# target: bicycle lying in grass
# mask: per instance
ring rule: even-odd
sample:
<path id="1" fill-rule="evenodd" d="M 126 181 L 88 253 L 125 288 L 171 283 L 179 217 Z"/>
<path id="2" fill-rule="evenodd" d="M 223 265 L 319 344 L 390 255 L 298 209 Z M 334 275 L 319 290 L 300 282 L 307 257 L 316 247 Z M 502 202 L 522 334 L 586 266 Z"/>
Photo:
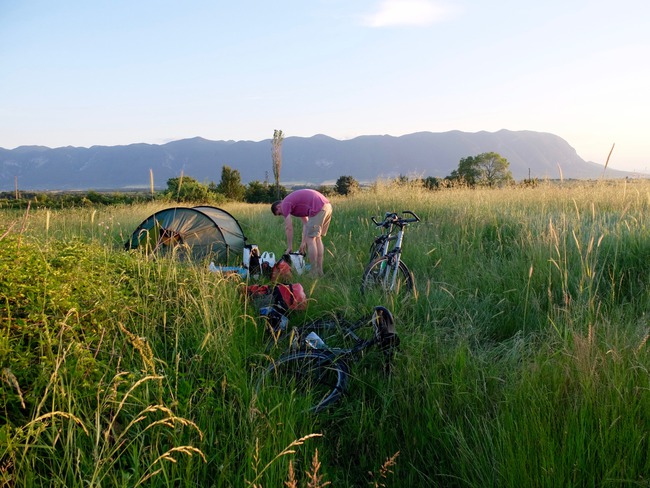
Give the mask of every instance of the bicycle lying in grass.
<path id="1" fill-rule="evenodd" d="M 378 346 L 384 355 L 386 367 L 390 368 L 390 362 L 399 343 L 393 316 L 389 310 L 381 306 L 376 306 L 370 319 L 351 323 L 332 317 L 316 321 L 300 327 L 295 327 L 288 336 L 289 350 L 268 366 L 262 374 L 257 384 L 257 394 L 262 403 L 273 403 L 287 393 L 291 393 L 291 408 L 303 411 L 319 412 L 340 400 L 347 389 L 350 378 L 350 370 L 352 363 L 358 360 L 365 351 L 374 346 Z"/>
<path id="2" fill-rule="evenodd" d="M 372 216 L 372 220 L 375 225 L 382 228 L 382 233 L 374 239 L 370 249 L 370 260 L 364 271 L 362 278 L 361 292 L 365 293 L 374 289 L 378 289 L 384 292 L 398 292 L 403 289 L 411 293 L 415 291 L 414 279 L 413 275 L 401 258 L 405 230 L 408 225 L 420 221 L 419 217 L 412 211 L 403 211 L 401 216 L 396 213 L 386 212 L 383 221 L 379 222 Z"/>

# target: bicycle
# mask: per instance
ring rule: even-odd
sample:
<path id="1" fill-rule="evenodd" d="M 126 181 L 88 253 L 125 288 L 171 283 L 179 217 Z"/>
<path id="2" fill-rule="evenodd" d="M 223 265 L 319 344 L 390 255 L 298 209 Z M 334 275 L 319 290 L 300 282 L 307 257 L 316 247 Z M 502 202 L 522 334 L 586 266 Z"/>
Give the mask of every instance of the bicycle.
<path id="1" fill-rule="evenodd" d="M 403 211 L 401 216 L 396 213 L 386 212 L 383 221 L 378 222 L 375 217 L 371 218 L 375 225 L 382 228 L 382 233 L 375 238 L 370 248 L 370 260 L 364 271 L 362 278 L 361 290 L 362 294 L 374 289 L 380 289 L 385 293 L 398 292 L 403 289 L 411 293 L 415 292 L 415 287 L 413 274 L 401 259 L 405 229 L 411 223 L 420 222 L 420 218 L 413 211 Z M 410 218 L 405 218 L 404 215 L 410 215 Z"/>
<path id="2" fill-rule="evenodd" d="M 317 413 L 338 402 L 347 390 L 349 384 L 351 364 L 359 359 L 363 352 L 376 345 L 383 351 L 387 368 L 390 368 L 390 362 L 399 343 L 392 313 L 382 305 L 373 308 L 371 320 L 362 320 L 351 324 L 344 320 L 334 317 L 318 320 L 300 327 L 294 327 L 289 338 L 290 344 L 289 351 L 283 354 L 266 368 L 257 382 L 257 395 L 263 404 L 267 398 L 270 403 L 277 402 L 278 396 L 291 392 L 292 408 Z M 372 335 L 368 338 L 364 337 L 370 324 Z"/>

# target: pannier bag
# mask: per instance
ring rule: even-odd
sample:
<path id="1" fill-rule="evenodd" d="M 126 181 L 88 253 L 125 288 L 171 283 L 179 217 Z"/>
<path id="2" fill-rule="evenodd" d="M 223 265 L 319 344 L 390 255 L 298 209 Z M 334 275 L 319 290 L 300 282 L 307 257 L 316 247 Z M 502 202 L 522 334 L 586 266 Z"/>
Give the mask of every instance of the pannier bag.
<path id="1" fill-rule="evenodd" d="M 289 255 L 283 255 L 281 259 L 276 262 L 272 268 L 270 277 L 271 281 L 276 282 L 290 282 L 293 277 L 292 267 L 291 267 Z"/>
<path id="2" fill-rule="evenodd" d="M 243 254 L 243 267 L 247 269 L 250 275 L 254 277 L 258 277 L 261 273 L 260 262 L 260 254 L 258 246 L 254 244 L 244 246 Z"/>
<path id="3" fill-rule="evenodd" d="M 304 289 L 300 283 L 295 283 L 291 284 L 276 284 L 273 288 L 273 302 L 282 309 L 286 311 L 299 310 L 305 310 L 307 306 L 307 298 Z"/>
<path id="4" fill-rule="evenodd" d="M 260 285 L 250 285 L 246 287 L 246 293 L 254 302 L 258 309 L 271 306 L 276 306 L 284 312 L 296 310 L 304 310 L 307 305 L 307 298 L 304 289 L 300 283 L 294 283 L 292 284 Z"/>

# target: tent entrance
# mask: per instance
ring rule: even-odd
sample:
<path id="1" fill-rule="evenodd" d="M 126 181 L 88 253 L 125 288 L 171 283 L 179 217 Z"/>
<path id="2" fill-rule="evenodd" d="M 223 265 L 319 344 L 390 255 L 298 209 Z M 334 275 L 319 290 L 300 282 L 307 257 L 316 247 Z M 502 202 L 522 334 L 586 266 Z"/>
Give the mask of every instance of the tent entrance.
<path id="1" fill-rule="evenodd" d="M 133 233 L 130 240 L 124 245 L 126 249 L 144 248 L 148 252 L 156 254 L 164 254 L 173 253 L 182 259 L 210 259 L 221 264 L 226 264 L 242 255 L 246 239 L 240 225 L 232 215 L 225 211 L 215 207 L 202 206 L 193 208 L 183 207 L 175 207 L 162 210 L 147 218 Z"/>

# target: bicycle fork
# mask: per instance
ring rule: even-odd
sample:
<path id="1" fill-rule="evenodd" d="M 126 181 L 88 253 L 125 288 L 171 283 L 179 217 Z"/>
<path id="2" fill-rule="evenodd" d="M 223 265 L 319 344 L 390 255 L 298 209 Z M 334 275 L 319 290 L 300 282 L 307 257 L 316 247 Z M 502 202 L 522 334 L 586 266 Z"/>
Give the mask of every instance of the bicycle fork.
<path id="1" fill-rule="evenodd" d="M 393 291 L 395 288 L 399 271 L 399 267 L 401 250 L 397 248 L 389 255 L 389 259 L 381 265 L 384 267 L 381 271 L 381 276 L 384 288 L 389 291 Z"/>
<path id="2" fill-rule="evenodd" d="M 386 271 L 387 275 L 386 274 L 385 278 L 390 280 L 390 283 L 388 281 L 384 281 L 385 284 L 390 284 L 390 285 L 388 289 L 392 292 L 395 288 L 399 271 L 399 266 L 401 258 L 401 251 L 404 233 L 404 228 L 402 228 L 398 234 L 395 245 L 390 257 L 389 262 L 388 270 Z"/>

